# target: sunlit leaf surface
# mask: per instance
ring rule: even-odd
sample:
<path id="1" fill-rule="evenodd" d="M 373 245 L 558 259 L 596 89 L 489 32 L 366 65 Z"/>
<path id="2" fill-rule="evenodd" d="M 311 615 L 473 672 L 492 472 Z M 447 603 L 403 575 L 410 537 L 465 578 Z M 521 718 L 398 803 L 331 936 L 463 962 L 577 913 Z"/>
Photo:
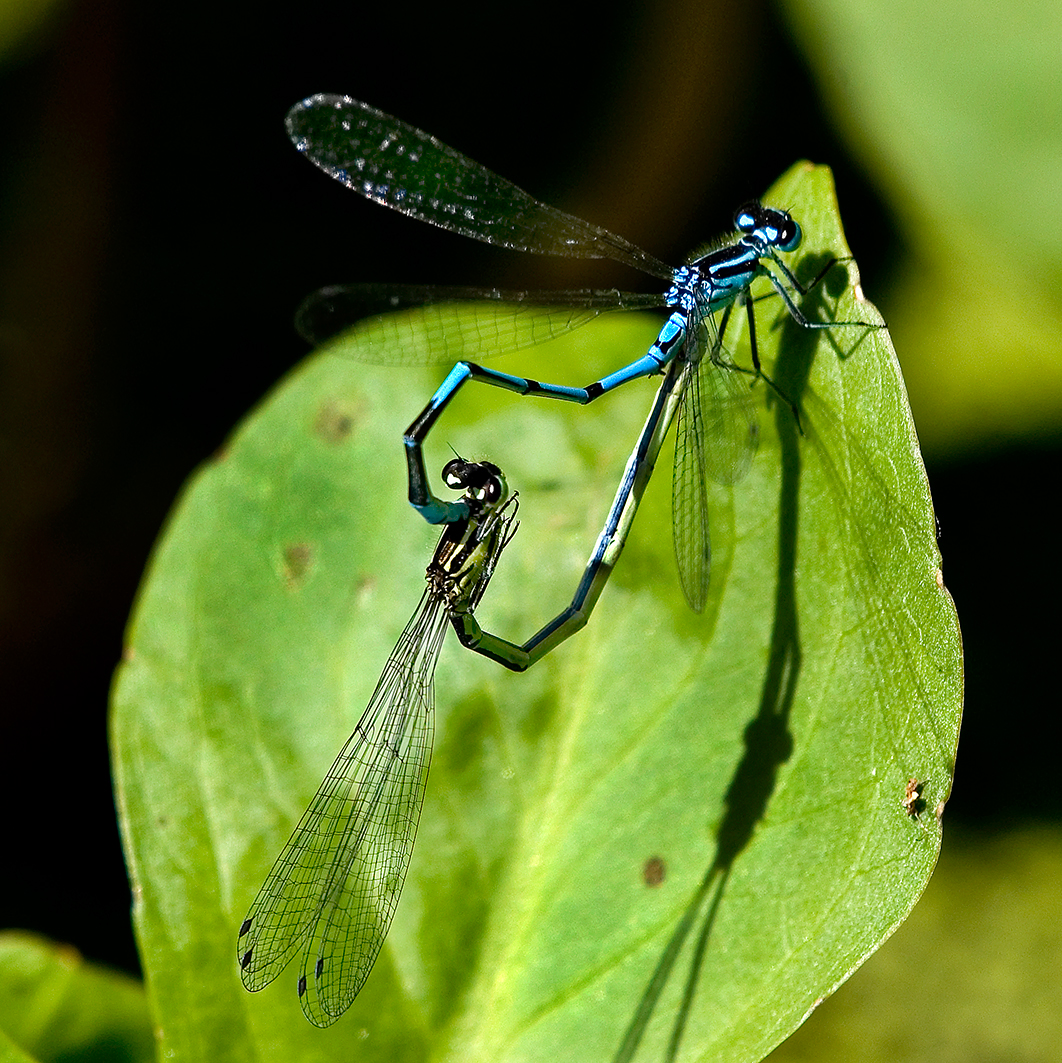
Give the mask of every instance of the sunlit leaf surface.
<path id="1" fill-rule="evenodd" d="M 391 934 L 363 993 L 330 1030 L 311 1028 L 297 1007 L 295 966 L 259 995 L 242 990 L 235 960 L 238 921 L 364 705 L 389 650 L 417 601 L 435 536 L 406 506 L 400 434 L 441 379 L 440 371 L 369 368 L 337 353 L 310 360 L 241 426 L 224 452 L 194 479 L 176 510 L 145 581 L 116 688 L 112 735 L 125 838 L 137 892 L 139 938 L 164 1047 L 173 1060 L 661 1060 L 756 1061 L 789 1033 L 899 925 L 923 889 L 936 861 L 961 712 L 961 648 L 954 609 L 942 581 L 929 493 L 888 333 L 854 328 L 813 335 L 792 325 L 776 298 L 756 304 L 764 365 L 802 410 L 803 435 L 787 409 L 759 385 L 761 444 L 747 476 L 733 488 L 711 488 L 713 564 L 708 606 L 698 617 L 685 606 L 671 553 L 667 453 L 636 522 L 630 544 L 588 627 L 527 675 L 514 675 L 449 644 L 438 667 L 435 753 L 416 850 Z M 521 493 L 523 524 L 477 614 L 487 628 L 524 640 L 568 601 L 650 401 L 652 382 L 640 382 L 583 410 L 468 387 L 432 436 L 428 469 L 441 469 L 451 444 L 466 457 L 494 459 Z M 499 362 L 537 378 L 580 385 L 644 352 L 657 327 L 646 315 L 609 315 L 561 340 Z M 764 199 L 789 207 L 807 232 L 795 269 L 806 279 L 832 254 L 845 255 L 829 171 L 798 165 Z M 876 320 L 838 266 L 804 307 L 822 320 Z M 747 341 L 735 328 L 732 353 L 747 364 Z M 921 806 L 904 803 L 912 777 L 921 784 Z"/>

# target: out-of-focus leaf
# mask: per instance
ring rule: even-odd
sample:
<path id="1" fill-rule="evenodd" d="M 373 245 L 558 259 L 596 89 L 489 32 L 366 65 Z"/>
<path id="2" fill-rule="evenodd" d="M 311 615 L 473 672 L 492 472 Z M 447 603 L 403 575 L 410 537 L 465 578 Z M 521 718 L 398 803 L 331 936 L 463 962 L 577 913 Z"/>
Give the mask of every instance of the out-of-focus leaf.
<path id="1" fill-rule="evenodd" d="M 31 1057 L 46 1063 L 74 1063 L 106 1060 L 110 1063 L 146 1063 L 154 1058 L 154 1043 L 144 988 L 128 976 L 86 963 L 73 948 L 50 943 L 28 933 L 9 931 L 0 934 L 0 1030 L 11 1043 L 0 1046 L 0 1059 L 23 1060 Z"/>
<path id="2" fill-rule="evenodd" d="M 908 267 L 884 308 L 897 341 L 924 445 L 939 452 L 1056 432 L 1062 425 L 1062 200 L 1062 83 L 1056 43 L 1062 36 L 1062 8 L 1051 0 L 1039 0 L 1016 11 L 985 0 L 925 5 L 909 0 L 857 5 L 843 0 L 788 0 L 784 6 L 835 119 L 901 223 Z"/>

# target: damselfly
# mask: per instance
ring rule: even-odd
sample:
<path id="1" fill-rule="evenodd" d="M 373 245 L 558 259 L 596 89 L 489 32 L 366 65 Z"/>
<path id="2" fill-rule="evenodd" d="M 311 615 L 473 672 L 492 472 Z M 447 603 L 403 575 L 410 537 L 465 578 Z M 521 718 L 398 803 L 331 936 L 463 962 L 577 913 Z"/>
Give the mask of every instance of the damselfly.
<path id="1" fill-rule="evenodd" d="M 421 305 L 417 342 L 409 344 L 411 333 L 372 333 L 383 342 L 369 360 L 387 364 L 428 364 L 461 358 L 405 434 L 410 503 L 432 524 L 462 517 L 464 502 L 444 502 L 430 492 L 421 447 L 434 423 L 466 380 L 475 380 L 521 394 L 585 404 L 631 380 L 663 373 L 664 380 L 604 527 L 570 606 L 523 645 L 533 662 L 584 623 L 611 568 L 602 566 L 621 521 L 633 517 L 635 486 L 649 474 L 638 463 L 655 454 L 675 412 L 679 420 L 673 479 L 673 523 L 675 551 L 683 592 L 694 611 L 704 608 L 711 563 L 706 480 L 736 483 L 748 469 L 759 433 L 749 387 L 760 377 L 781 394 L 760 367 L 750 286 L 758 278 L 766 278 L 796 324 L 809 329 L 882 326 L 877 322 L 809 320 L 793 298 L 816 286 L 836 260 L 803 285 L 779 255 L 798 249 L 803 232 L 788 212 L 752 202 L 736 211 L 734 240 L 697 255 L 675 269 L 620 237 L 538 201 L 508 181 L 413 126 L 346 96 L 320 94 L 303 100 L 287 114 L 287 131 L 298 149 L 319 168 L 371 200 L 437 226 L 499 246 L 530 252 L 616 260 L 668 283 L 665 293 L 641 294 L 604 290 L 512 292 L 495 289 L 355 285 L 326 287 L 308 299 L 299 311 L 297 326 L 311 343 L 327 340 L 362 317 L 369 302 L 395 309 Z M 609 310 L 667 308 L 670 316 L 646 354 L 615 372 L 584 387 L 561 386 L 499 372 L 467 360 L 541 342 L 570 330 Z M 752 364 L 742 368 L 731 361 L 723 342 L 734 306 L 746 307 Z M 457 300 L 479 301 L 460 317 L 447 311 L 446 305 Z"/>
<path id="2" fill-rule="evenodd" d="M 408 867 L 421 811 L 432 748 L 434 725 L 434 672 L 448 621 L 466 646 L 520 671 L 528 660 L 519 648 L 482 630 L 473 615 L 501 553 L 516 531 L 517 496 L 510 493 L 500 469 L 488 462 L 469 463 L 457 458 L 444 468 L 444 479 L 451 488 L 461 489 L 468 516 L 447 524 L 427 571 L 427 588 L 386 664 L 365 711 L 280 854 L 239 929 L 238 956 L 244 987 L 255 992 L 275 979 L 299 949 L 303 954 L 297 989 L 304 1015 L 317 1026 L 331 1025 L 348 1008 L 366 981 L 389 930 Z"/>

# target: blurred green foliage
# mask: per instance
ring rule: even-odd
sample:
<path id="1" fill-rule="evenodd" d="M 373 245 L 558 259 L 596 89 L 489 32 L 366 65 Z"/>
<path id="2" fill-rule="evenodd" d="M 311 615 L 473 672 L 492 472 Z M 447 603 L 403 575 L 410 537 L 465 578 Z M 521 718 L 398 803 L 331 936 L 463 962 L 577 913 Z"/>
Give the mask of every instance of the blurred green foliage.
<path id="1" fill-rule="evenodd" d="M 45 1063 L 148 1063 L 156 1054 L 146 995 L 142 986 L 129 976 L 86 963 L 72 947 L 54 945 L 28 933 L 0 932 L 0 1039 L 0 1061 L 35 1059 Z"/>
<path id="2" fill-rule="evenodd" d="M 0 68 L 9 63 L 18 60 L 34 49 L 38 41 L 46 35 L 64 5 L 64 0 L 0 0 Z"/>
<path id="3" fill-rule="evenodd" d="M 896 287 L 880 303 L 896 342 L 924 449 L 941 457 L 1023 439 L 1058 435 L 1062 428 L 1062 122 L 1062 72 L 1058 44 L 1062 37 L 1062 6 L 1052 0 L 1036 0 L 1012 9 L 989 0 L 946 0 L 928 5 L 915 0 L 787 0 L 782 4 L 834 120 L 899 223 L 905 251 Z"/>

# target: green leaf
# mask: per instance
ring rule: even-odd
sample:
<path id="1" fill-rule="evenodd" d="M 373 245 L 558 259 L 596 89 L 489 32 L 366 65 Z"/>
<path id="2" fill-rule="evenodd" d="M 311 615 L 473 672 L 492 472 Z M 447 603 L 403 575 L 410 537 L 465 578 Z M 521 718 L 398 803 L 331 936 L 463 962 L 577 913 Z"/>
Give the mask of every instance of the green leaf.
<path id="1" fill-rule="evenodd" d="M 9 66 L 39 49 L 42 39 L 46 39 L 47 30 L 54 25 L 60 4 L 55 0 L 6 0 L 0 7 L 0 64 Z"/>
<path id="2" fill-rule="evenodd" d="M 787 0 L 783 6 L 840 131 L 846 136 L 898 221 L 909 260 L 885 312 L 896 337 L 923 441 L 938 452 L 1058 431 L 1062 423 L 1062 219 L 1062 113 L 1057 42 L 1062 34 L 1062 8 L 1052 0 L 1035 0 L 1016 11 L 988 0 L 947 0 L 929 5 L 913 0 L 883 0 L 872 5 L 836 0 Z"/>
<path id="3" fill-rule="evenodd" d="M 125 841 L 136 890 L 138 932 L 164 1051 L 174 1060 L 661 1059 L 673 1041 L 682 1060 L 759 1060 L 897 928 L 926 884 L 940 847 L 939 816 L 950 789 L 961 702 L 961 655 L 955 611 L 942 584 L 929 495 L 899 372 L 886 332 L 856 328 L 814 334 L 793 325 L 776 299 L 757 303 L 758 337 L 767 370 L 802 408 L 803 436 L 787 407 L 760 384 L 761 445 L 748 476 L 733 488 L 712 488 L 713 576 L 706 612 L 696 616 L 684 605 L 671 554 L 667 455 L 647 494 L 626 551 L 587 628 L 526 675 L 514 675 L 451 644 L 438 668 L 435 753 L 417 846 L 392 931 L 367 985 L 346 1016 L 326 1031 L 309 1026 L 295 1002 L 296 966 L 256 997 L 242 991 L 236 964 L 236 929 L 266 872 L 363 708 L 391 646 L 418 600 L 434 537 L 407 509 L 400 433 L 440 380 L 439 371 L 388 370 L 319 355 L 292 375 L 189 486 L 156 553 L 132 624 L 114 698 L 113 745 Z M 434 434 L 427 467 L 441 470 L 450 443 L 466 457 L 494 459 L 521 493 L 521 526 L 476 614 L 487 629 L 523 641 L 569 601 L 650 402 L 652 383 L 631 385 L 585 409 L 466 387 Z M 552 344 L 510 356 L 512 369 L 551 381 L 582 384 L 644 352 L 659 323 L 639 315 L 610 315 Z M 800 164 L 768 194 L 792 209 L 807 233 L 796 272 L 813 277 L 831 254 L 845 255 L 829 170 Z M 803 305 L 822 320 L 876 320 L 837 267 Z M 908 778 L 920 779 L 925 812 L 914 818 L 903 805 Z M 733 355 L 747 365 L 749 345 L 735 322 Z"/>
<path id="4" fill-rule="evenodd" d="M 1062 910 L 1062 833 L 1056 825 L 1036 825 L 994 834 L 965 834 L 951 831 L 931 884 L 909 920 L 850 983 L 816 1013 L 810 1021 L 772 1055 L 768 1063 L 894 1063 L 898 1060 L 932 1060 L 949 1063 L 989 1059 L 1036 1063 L 1056 1058 L 1062 1038 L 1062 982 L 1055 975 L 1062 967 L 1062 921 L 1044 915 Z"/>
<path id="5" fill-rule="evenodd" d="M 154 1059 L 154 1043 L 144 988 L 127 976 L 89 964 L 71 947 L 56 945 L 24 932 L 0 932 L 0 1060 L 25 1061 L 34 1058 L 46 1063 L 105 1060 L 115 1063 L 137 1063 Z"/>
<path id="6" fill-rule="evenodd" d="M 22 1050 L 6 1031 L 0 1028 L 0 1063 L 35 1063 L 35 1058 Z"/>

